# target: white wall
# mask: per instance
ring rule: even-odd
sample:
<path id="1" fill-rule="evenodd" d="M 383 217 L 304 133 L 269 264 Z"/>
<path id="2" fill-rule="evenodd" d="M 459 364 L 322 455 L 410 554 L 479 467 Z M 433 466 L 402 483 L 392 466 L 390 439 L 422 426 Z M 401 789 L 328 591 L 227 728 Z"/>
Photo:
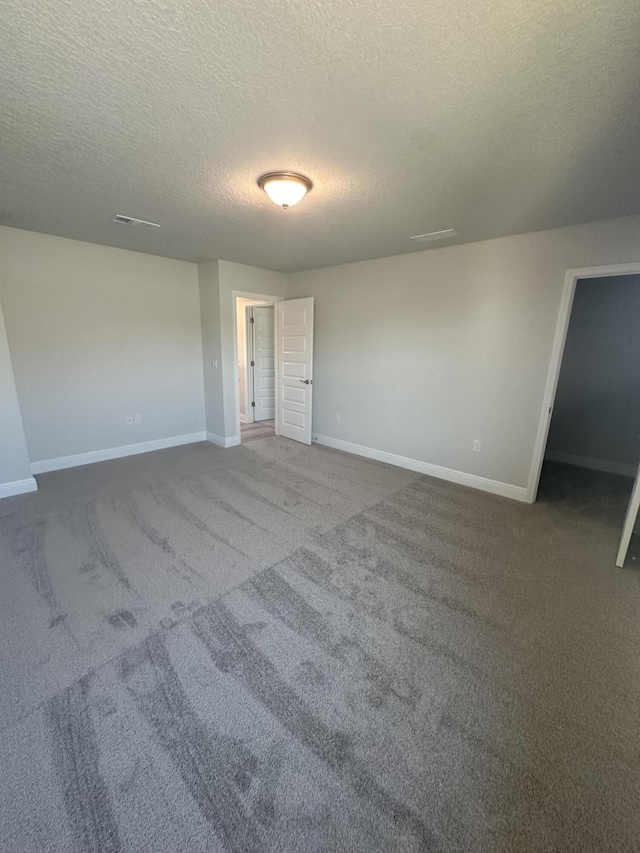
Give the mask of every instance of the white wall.
<path id="1" fill-rule="evenodd" d="M 290 275 L 290 297 L 315 296 L 314 433 L 524 488 L 528 482 L 566 269 L 640 260 L 640 216 L 433 250 Z M 482 453 L 472 453 L 473 439 L 482 440 Z"/>
<path id="2" fill-rule="evenodd" d="M 0 498 L 35 490 L 36 486 L 32 476 L 14 378 L 13 370 L 6 333 L 5 323 L 1 303 L 0 306 Z"/>
<path id="3" fill-rule="evenodd" d="M 198 266 L 201 319 L 202 352 L 204 371 L 204 392 L 206 423 L 206 431 L 211 435 L 224 439 L 224 422 L 220 320 L 220 301 L 219 262 L 215 260 Z M 212 362 L 216 362 L 215 368 Z"/>
<path id="4" fill-rule="evenodd" d="M 29 454 L 34 462 L 203 432 L 204 428 L 202 349 L 197 265 L 4 227 L 0 229 L 0 292 Z M 142 424 L 127 426 L 126 415 L 141 413 Z"/>
<path id="5" fill-rule="evenodd" d="M 547 446 L 547 456 L 603 470 L 635 475 L 640 457 L 640 275 L 623 276 L 580 280 L 577 284 L 569 325 Z"/>
<path id="6" fill-rule="evenodd" d="M 289 276 L 225 261 L 196 265 L 0 227 L 1 276 L 0 287 L 15 380 L 32 462 L 208 430 L 226 443 L 234 443 L 237 432 L 234 293 L 293 297 L 311 295 L 316 297 L 314 433 L 515 487 L 524 492 L 529 475 L 565 273 L 570 268 L 640 261 L 640 216 L 459 246 L 301 273 Z M 143 424 L 127 427 L 126 414 L 142 412 Z M 482 440 L 482 453 L 472 453 L 473 439 Z"/>

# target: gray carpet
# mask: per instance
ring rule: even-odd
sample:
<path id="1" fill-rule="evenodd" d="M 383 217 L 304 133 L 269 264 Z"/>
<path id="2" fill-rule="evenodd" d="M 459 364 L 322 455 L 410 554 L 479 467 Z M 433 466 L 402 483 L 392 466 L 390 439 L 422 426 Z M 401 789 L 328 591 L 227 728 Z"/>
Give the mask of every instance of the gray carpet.
<path id="1" fill-rule="evenodd" d="M 630 484 L 621 478 L 575 473 L 562 466 L 547 466 L 539 503 L 533 508 L 320 447 L 307 448 L 273 436 L 228 451 L 202 444 L 41 476 L 39 493 L 0 502 L 1 628 L 0 851 L 20 851 L 279 851 L 637 851 L 640 847 L 640 582 L 635 538 L 625 570 L 612 566 Z"/>
<path id="2" fill-rule="evenodd" d="M 275 435 L 274 420 L 266 420 L 264 421 L 258 421 L 251 423 L 241 424 L 241 442 L 245 443 L 259 439 Z"/>

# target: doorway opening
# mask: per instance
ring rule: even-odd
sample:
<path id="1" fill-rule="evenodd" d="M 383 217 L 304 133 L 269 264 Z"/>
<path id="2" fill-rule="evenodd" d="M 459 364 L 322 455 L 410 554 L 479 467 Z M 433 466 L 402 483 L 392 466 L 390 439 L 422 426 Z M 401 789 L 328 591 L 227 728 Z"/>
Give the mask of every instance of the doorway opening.
<path id="1" fill-rule="evenodd" d="M 245 297 L 236 296 L 236 325 L 238 389 L 238 416 L 240 424 L 241 444 L 275 434 L 275 310 L 272 298 Z"/>
<path id="2" fill-rule="evenodd" d="M 550 422 L 542 457 L 538 499 L 544 502 L 565 503 L 572 512 L 583 513 L 591 520 L 611 525 L 620 537 L 640 463 L 640 292 L 640 271 L 633 273 L 576 277 L 566 313 L 565 338 L 558 356 L 558 374 L 554 397 L 549 404 Z M 631 537 L 635 520 L 634 515 L 628 537 L 632 545 L 628 554 L 630 560 L 640 558 L 640 539 Z"/>
<path id="3" fill-rule="evenodd" d="M 265 435 L 273 429 L 275 435 L 310 445 L 312 441 L 313 343 L 314 301 L 313 296 L 288 300 L 281 297 L 234 290 L 232 294 L 234 316 L 232 325 L 234 381 L 226 386 L 227 390 L 233 389 L 236 407 L 226 409 L 233 414 L 235 430 L 227 446 L 233 446 Z"/>

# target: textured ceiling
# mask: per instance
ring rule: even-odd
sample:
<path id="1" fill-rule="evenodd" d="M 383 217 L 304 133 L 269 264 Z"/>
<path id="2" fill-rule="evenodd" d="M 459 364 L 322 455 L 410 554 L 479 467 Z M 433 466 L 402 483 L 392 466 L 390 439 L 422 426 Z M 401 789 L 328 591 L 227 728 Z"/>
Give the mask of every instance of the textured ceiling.
<path id="1" fill-rule="evenodd" d="M 629 0 L 267 0 L 0 0 L 0 222 L 8 225 L 198 262 L 218 257 L 285 272 L 430 248 L 408 240 L 414 234 L 456 227 L 464 242 L 640 212 L 640 106 L 640 2 Z M 301 171 L 314 181 L 314 190 L 299 206 L 283 213 L 255 185 L 259 174 L 276 169 Z M 116 212 L 162 223 L 158 232 L 135 231 L 110 222 Z"/>

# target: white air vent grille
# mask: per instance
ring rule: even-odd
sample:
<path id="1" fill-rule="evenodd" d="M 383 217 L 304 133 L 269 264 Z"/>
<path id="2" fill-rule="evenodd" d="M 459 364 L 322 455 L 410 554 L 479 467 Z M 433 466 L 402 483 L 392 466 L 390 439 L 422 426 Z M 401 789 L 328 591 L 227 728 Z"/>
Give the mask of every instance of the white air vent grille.
<path id="1" fill-rule="evenodd" d="M 119 214 L 114 217 L 113 222 L 141 229 L 151 230 L 160 227 L 159 224 L 135 218 Z"/>
<path id="2" fill-rule="evenodd" d="M 453 238 L 461 236 L 455 229 L 447 229 L 440 231 L 432 232 L 425 234 L 413 236 L 410 239 L 422 242 L 426 242 Z"/>

